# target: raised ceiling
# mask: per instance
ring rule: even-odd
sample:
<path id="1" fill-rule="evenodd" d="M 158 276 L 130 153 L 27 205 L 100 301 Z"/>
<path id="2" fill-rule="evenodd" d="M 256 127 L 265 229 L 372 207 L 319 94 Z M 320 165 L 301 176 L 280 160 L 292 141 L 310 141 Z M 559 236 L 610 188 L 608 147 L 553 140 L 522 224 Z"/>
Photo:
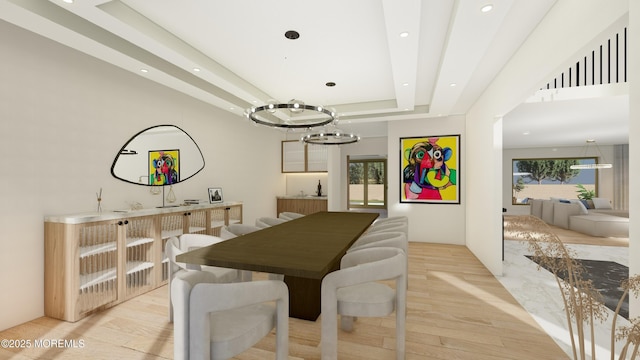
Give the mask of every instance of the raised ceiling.
<path id="1" fill-rule="evenodd" d="M 132 72 L 185 93 L 237 115 L 240 122 L 245 108 L 274 99 L 283 103 L 295 97 L 308 103 L 335 107 L 343 123 L 365 136 L 386 135 L 386 122 L 404 119 L 425 119 L 466 113 L 495 76 L 554 4 L 555 0 L 520 1 L 516 0 L 497 0 L 490 12 L 482 12 L 481 7 L 492 2 L 427 0 L 335 0 L 313 1 L 285 0 L 236 0 L 232 1 L 196 0 L 181 1 L 169 0 L 76 0 L 70 3 L 63 0 L 0 0 L 0 18 Z M 289 29 L 300 32 L 300 39 L 290 41 L 284 35 Z M 518 118 L 514 114 L 510 119 L 515 125 Z"/>

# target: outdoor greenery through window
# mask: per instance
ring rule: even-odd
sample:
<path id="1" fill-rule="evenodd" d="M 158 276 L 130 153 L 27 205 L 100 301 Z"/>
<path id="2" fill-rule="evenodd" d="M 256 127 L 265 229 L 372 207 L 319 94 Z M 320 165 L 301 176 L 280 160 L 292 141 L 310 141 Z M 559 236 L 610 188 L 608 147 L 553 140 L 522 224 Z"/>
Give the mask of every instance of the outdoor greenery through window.
<path id="1" fill-rule="evenodd" d="M 512 168 L 513 172 L 512 181 L 512 204 L 528 204 L 529 199 L 548 199 L 552 197 L 568 199 L 576 199 L 581 197 L 585 190 L 595 197 L 596 185 L 596 169 L 571 169 L 571 165 L 588 164 L 596 164 L 596 157 L 589 158 L 558 158 L 536 159 L 514 159 Z"/>
<path id="2" fill-rule="evenodd" d="M 382 159 L 374 160 L 348 160 L 349 168 L 348 178 L 349 186 L 349 207 L 354 208 L 369 207 L 382 208 L 386 207 L 386 193 L 385 189 L 386 185 L 386 160 Z"/>

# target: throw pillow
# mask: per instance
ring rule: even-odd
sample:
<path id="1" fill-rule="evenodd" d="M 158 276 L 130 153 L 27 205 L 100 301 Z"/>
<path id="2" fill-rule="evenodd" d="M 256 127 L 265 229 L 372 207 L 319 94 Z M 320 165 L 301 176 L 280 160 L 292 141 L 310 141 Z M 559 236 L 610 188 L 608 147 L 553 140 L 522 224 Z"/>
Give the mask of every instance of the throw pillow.
<path id="1" fill-rule="evenodd" d="M 594 208 L 597 209 L 612 209 L 612 206 L 609 200 L 605 198 L 593 198 Z"/>
<path id="2" fill-rule="evenodd" d="M 583 200 L 573 199 L 569 201 L 572 203 L 578 204 L 580 211 L 582 215 L 586 215 L 588 214 L 588 210 L 583 202 L 587 202 Z"/>

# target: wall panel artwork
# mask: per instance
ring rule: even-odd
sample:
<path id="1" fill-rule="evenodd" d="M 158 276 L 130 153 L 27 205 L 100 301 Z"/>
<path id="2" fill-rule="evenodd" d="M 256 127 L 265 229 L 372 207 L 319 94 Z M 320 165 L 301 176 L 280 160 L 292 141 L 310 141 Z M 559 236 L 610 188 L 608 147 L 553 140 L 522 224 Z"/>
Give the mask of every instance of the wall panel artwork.
<path id="1" fill-rule="evenodd" d="M 401 178 L 400 201 L 404 203 L 460 204 L 460 189 L 459 185 L 460 171 L 460 135 L 444 135 L 440 136 L 406 137 L 400 139 L 401 164 L 400 173 Z"/>

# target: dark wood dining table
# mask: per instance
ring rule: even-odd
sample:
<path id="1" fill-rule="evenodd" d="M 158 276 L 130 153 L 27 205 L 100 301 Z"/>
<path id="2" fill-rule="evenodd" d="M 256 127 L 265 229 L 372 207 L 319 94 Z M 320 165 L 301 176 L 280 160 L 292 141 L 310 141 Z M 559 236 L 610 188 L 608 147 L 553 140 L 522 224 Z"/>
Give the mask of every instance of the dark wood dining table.
<path id="1" fill-rule="evenodd" d="M 318 212 L 261 230 L 178 255 L 176 261 L 188 263 L 231 268 L 284 275 L 284 280 L 289 289 L 291 317 L 315 321 L 321 312 L 321 283 L 324 276 L 333 271 L 339 269 L 340 260 L 350 246 L 362 235 L 379 215 L 375 213 L 347 212 Z"/>

